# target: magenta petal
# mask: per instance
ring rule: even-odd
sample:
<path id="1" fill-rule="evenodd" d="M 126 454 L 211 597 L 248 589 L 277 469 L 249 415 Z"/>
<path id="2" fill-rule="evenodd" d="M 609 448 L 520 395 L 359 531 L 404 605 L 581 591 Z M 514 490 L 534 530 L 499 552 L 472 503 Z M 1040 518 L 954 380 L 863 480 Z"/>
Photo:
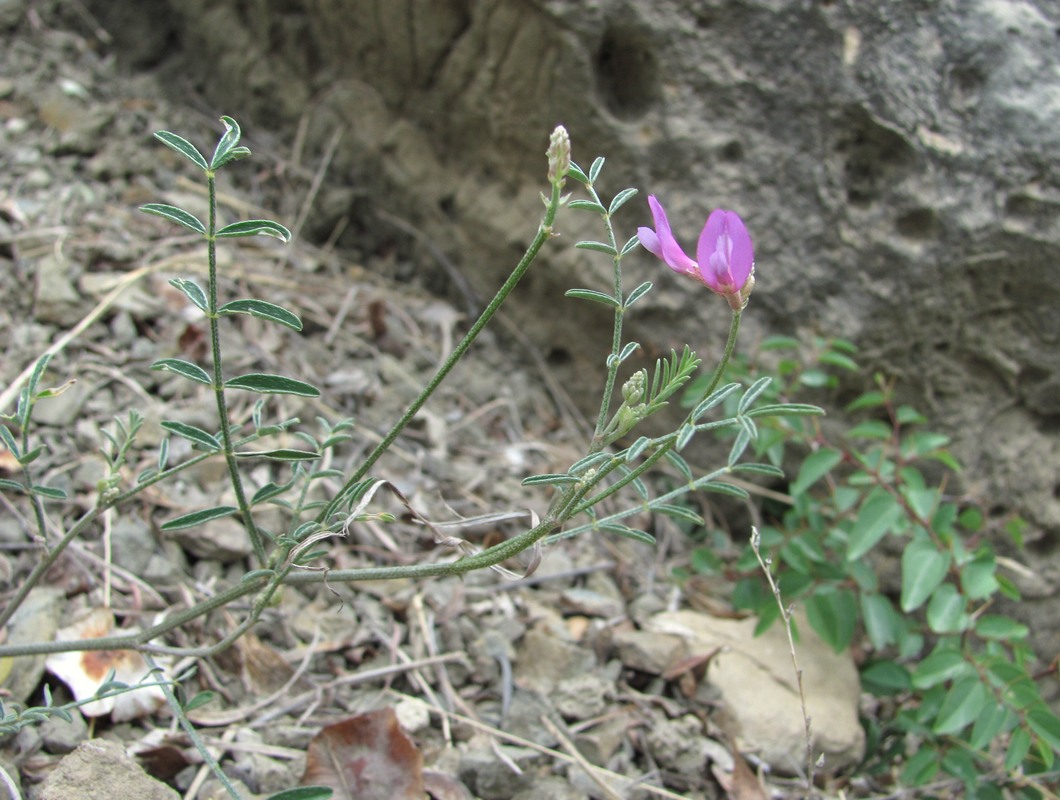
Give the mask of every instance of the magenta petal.
<path id="1" fill-rule="evenodd" d="M 742 290 L 752 273 L 754 261 L 753 246 L 747 229 L 739 215 L 732 211 L 717 209 L 710 214 L 700 236 L 697 251 L 702 279 L 713 290 L 722 294 L 735 294 Z"/>
<path id="2" fill-rule="evenodd" d="M 647 249 L 661 259 L 670 267 L 676 271 L 687 274 L 696 274 L 697 266 L 695 262 L 687 256 L 674 238 L 664 209 L 654 196 L 649 196 L 648 200 L 652 213 L 655 225 L 654 233 L 644 228 L 639 229 L 638 234 L 641 241 Z M 650 235 L 646 238 L 640 233 L 647 230 Z"/>

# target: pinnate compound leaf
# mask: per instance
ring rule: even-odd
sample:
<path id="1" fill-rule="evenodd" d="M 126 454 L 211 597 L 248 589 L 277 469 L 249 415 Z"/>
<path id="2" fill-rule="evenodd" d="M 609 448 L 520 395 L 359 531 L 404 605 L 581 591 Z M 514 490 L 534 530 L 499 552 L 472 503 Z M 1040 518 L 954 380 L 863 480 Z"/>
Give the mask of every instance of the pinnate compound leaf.
<path id="1" fill-rule="evenodd" d="M 290 241 L 292 235 L 289 229 L 279 223 L 269 220 L 257 219 L 237 222 L 227 225 L 216 232 L 217 238 L 247 237 L 257 235 L 264 235 L 274 237 L 286 243 Z"/>
<path id="2" fill-rule="evenodd" d="M 174 372 L 197 382 L 207 385 L 211 385 L 211 378 L 201 367 L 181 359 L 167 358 L 154 362 L 151 366 L 152 371 L 153 370 Z"/>
<path id="3" fill-rule="evenodd" d="M 208 165 L 204 157 L 195 146 L 179 135 L 166 131 L 158 131 L 153 135 L 159 140 L 169 147 L 187 158 L 198 167 L 204 171 L 208 170 Z"/>
<path id="4" fill-rule="evenodd" d="M 225 381 L 225 387 L 229 389 L 241 389 L 266 394 L 288 394 L 307 397 L 319 397 L 320 393 L 318 389 L 307 383 L 279 375 L 259 373 L 252 373 Z"/>
<path id="5" fill-rule="evenodd" d="M 168 521 L 161 525 L 161 530 L 166 531 L 180 530 L 200 525 L 213 520 L 228 516 L 238 512 L 238 508 L 231 506 L 218 506 L 189 513 Z"/>
<path id="6" fill-rule="evenodd" d="M 283 307 L 264 301 L 253 299 L 244 299 L 228 302 L 218 309 L 219 314 L 235 314 L 240 313 L 275 322 L 296 331 L 301 331 L 303 326 L 299 317 Z"/>
<path id="7" fill-rule="evenodd" d="M 311 740 L 307 752 L 306 766 L 301 783 L 333 788 L 335 800 L 423 800 L 425 795 L 422 755 L 410 738 L 402 731 L 391 707 L 352 717 L 324 728 Z"/>
<path id="8" fill-rule="evenodd" d="M 174 206 L 166 204 L 151 203 L 140 207 L 143 212 L 162 217 L 202 235 L 206 235 L 206 228 L 200 220 L 189 212 Z"/>
<path id="9" fill-rule="evenodd" d="M 160 423 L 161 427 L 166 430 L 190 440 L 210 450 L 216 451 L 221 449 L 221 442 L 213 435 L 193 425 L 171 420 L 165 420 Z"/>
<path id="10" fill-rule="evenodd" d="M 204 312 L 208 311 L 208 301 L 204 290 L 194 281 L 181 278 L 170 279 L 169 283 L 183 293 L 189 300 L 194 305 Z"/>

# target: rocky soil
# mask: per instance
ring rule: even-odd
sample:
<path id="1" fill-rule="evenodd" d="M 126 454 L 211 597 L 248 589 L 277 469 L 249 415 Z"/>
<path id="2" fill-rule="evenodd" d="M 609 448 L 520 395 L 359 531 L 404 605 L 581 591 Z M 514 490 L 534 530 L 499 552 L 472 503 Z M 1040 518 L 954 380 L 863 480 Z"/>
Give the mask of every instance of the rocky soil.
<path id="1" fill-rule="evenodd" d="M 533 575 L 516 581 L 481 572 L 463 580 L 397 581 L 292 591 L 238 647 L 202 661 L 187 690 L 212 689 L 220 698 L 192 715 L 223 767 L 252 797 L 297 785 L 310 740 L 324 726 L 370 709 L 392 707 L 432 770 L 455 779 L 433 797 L 501 799 L 798 796 L 806 742 L 783 631 L 752 639 L 753 622 L 728 615 L 723 585 L 674 583 L 672 570 L 687 563 L 688 542 L 677 528 L 646 520 L 659 546 L 584 537 L 552 546 Z M 49 447 L 36 466 L 42 480 L 68 490 L 71 502 L 48 504 L 52 537 L 94 504 L 106 430 L 135 407 L 147 420 L 130 462 L 130 476 L 155 462 L 163 418 L 211 428 L 208 396 L 148 366 L 161 356 L 203 360 L 206 346 L 202 319 L 167 280 L 204 274 L 200 244 L 136 208 L 155 200 L 202 209 L 204 195 L 181 161 L 150 138 L 159 129 L 177 130 L 206 149 L 219 133 L 217 110 L 192 93 L 174 100 L 151 75 L 118 68 L 107 32 L 78 2 L 0 2 L 0 162 L 0 333 L 5 343 L 0 392 L 46 349 L 55 352 L 47 383 L 76 382 L 63 395 L 40 406 L 36 434 Z M 355 419 L 354 440 L 335 455 L 335 468 L 353 466 L 412 398 L 465 330 L 472 293 L 457 307 L 395 277 L 452 267 L 406 219 L 378 219 L 400 246 L 374 249 L 363 261 L 296 236 L 309 219 L 330 160 L 248 125 L 245 140 L 256 158 L 230 169 L 221 187 L 224 218 L 274 216 L 297 232 L 289 248 L 247 240 L 221 250 L 222 289 L 228 296 L 257 296 L 298 310 L 307 326 L 301 335 L 242 318 L 224 330 L 229 363 L 242 370 L 285 373 L 322 387 L 321 401 L 271 400 L 265 413 L 279 419 L 297 416 L 315 433 L 315 419 Z M 530 510 L 543 511 L 549 498 L 519 484 L 529 474 L 562 470 L 578 456 L 586 424 L 540 353 L 511 325 L 487 334 L 376 471 L 435 522 L 505 513 L 459 534 L 481 545 L 512 535 Z M 247 568 L 248 544 L 240 527 L 223 521 L 167 536 L 157 526 L 179 513 L 226 500 L 222 465 L 207 461 L 175 483 L 145 493 L 75 544 L 47 576 L 10 632 L 40 638 L 98 608 L 111 608 L 125 629 L 237 581 Z M 29 727 L 0 743 L 0 762 L 29 798 L 106 796 L 110 799 L 223 796 L 166 710 L 148 703 L 148 713 L 123 720 L 116 711 Z M 821 647 L 804 624 L 803 666 L 825 791 L 865 797 L 884 791 L 853 772 L 864 748 L 855 665 Z M 336 566 L 409 563 L 448 557 L 412 519 L 366 524 L 328 555 Z M 5 496 L 0 521 L 0 588 L 7 600 L 39 555 L 29 508 Z M 39 659 L 20 659 L 4 686 L 5 700 L 39 705 L 45 685 L 60 703 L 70 692 Z M 246 608 L 234 608 L 183 629 L 170 644 L 210 644 L 237 624 Z M 283 478 L 281 469 L 260 468 L 249 473 L 255 486 Z M 236 403 L 233 417 L 246 423 L 253 400 Z M 0 410 L 10 412 L 15 394 L 6 390 Z M 174 440 L 171 460 L 190 454 Z"/>

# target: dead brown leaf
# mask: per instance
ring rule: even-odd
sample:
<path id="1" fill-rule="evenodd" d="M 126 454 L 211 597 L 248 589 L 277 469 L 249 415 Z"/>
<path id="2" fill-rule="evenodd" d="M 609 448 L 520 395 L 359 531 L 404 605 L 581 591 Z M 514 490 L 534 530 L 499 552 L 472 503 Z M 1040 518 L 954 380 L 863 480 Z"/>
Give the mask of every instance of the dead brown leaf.
<path id="1" fill-rule="evenodd" d="M 425 792 L 422 770 L 423 762 L 422 755 L 410 738 L 401 729 L 393 711 L 390 707 L 356 716 L 324 728 L 311 741 L 307 751 L 307 762 L 301 785 L 325 786 L 334 790 L 334 800 L 423 800 Z"/>

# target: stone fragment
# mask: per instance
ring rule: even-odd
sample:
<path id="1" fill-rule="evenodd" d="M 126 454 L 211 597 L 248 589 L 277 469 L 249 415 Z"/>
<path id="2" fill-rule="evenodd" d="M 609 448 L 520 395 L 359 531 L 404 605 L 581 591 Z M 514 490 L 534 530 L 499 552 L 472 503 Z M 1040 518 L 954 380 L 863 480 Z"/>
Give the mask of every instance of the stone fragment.
<path id="1" fill-rule="evenodd" d="M 71 753 L 63 758 L 45 780 L 39 796 L 41 800 L 69 800 L 74 797 L 80 800 L 179 800 L 179 794 L 171 788 L 151 777 L 131 758 L 117 742 L 101 739 L 92 739 L 81 744 Z"/>
<path id="2" fill-rule="evenodd" d="M 661 675 L 678 660 L 687 654 L 686 641 L 680 636 L 653 630 L 627 630 L 616 632 L 612 640 L 621 661 L 626 667 L 655 675 Z"/>
<path id="3" fill-rule="evenodd" d="M 724 708 L 719 720 L 743 752 L 752 752 L 783 774 L 798 774 L 805 760 L 804 722 L 786 634 L 781 624 L 774 625 L 761 635 L 754 637 L 755 619 L 736 620 L 716 618 L 696 611 L 685 611 L 659 613 L 649 624 L 659 634 L 683 638 L 691 654 L 706 654 L 720 647 L 722 651 L 710 661 L 707 679 L 711 690 L 717 691 Z M 849 652 L 837 654 L 824 643 L 803 617 L 798 623 L 801 636 L 796 648 L 812 724 L 814 753 L 823 753 L 825 770 L 839 770 L 857 763 L 864 752 L 864 733 L 858 720 L 858 706 L 861 690 L 858 674 Z"/>

